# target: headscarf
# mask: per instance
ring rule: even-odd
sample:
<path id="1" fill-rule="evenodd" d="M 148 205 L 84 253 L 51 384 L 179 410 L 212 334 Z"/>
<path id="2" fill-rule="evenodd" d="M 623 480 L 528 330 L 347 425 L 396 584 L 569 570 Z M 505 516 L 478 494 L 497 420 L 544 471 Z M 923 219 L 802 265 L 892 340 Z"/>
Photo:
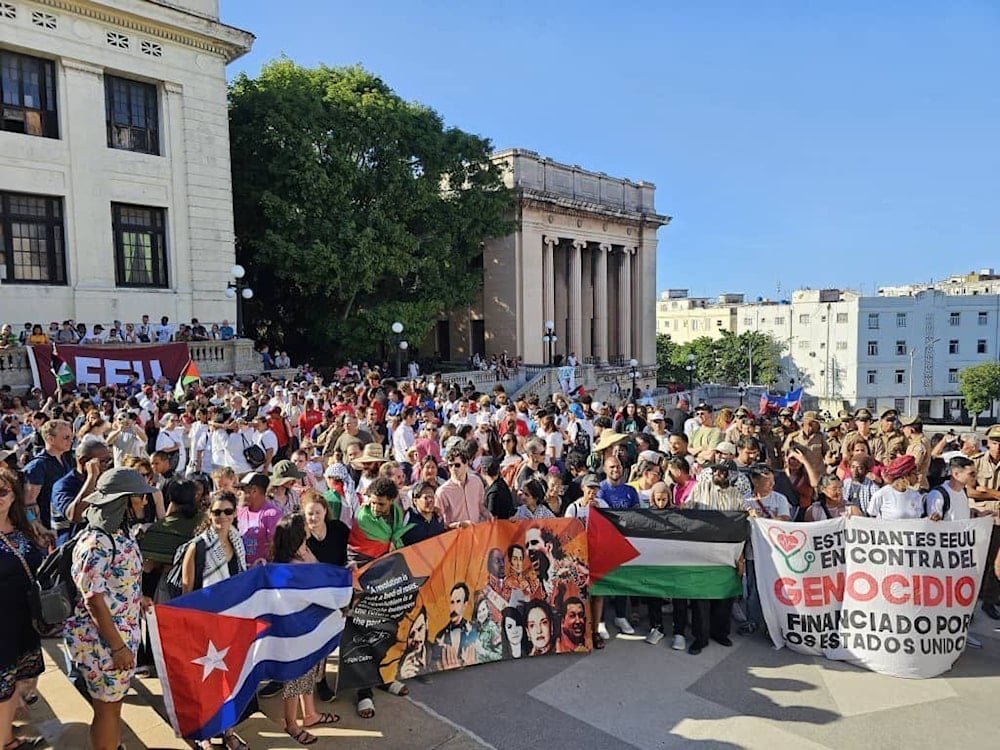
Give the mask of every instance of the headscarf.
<path id="1" fill-rule="evenodd" d="M 122 527 L 125 516 L 129 496 L 125 495 L 98 505 L 91 505 L 84 513 L 89 527 L 96 528 L 112 535 Z"/>

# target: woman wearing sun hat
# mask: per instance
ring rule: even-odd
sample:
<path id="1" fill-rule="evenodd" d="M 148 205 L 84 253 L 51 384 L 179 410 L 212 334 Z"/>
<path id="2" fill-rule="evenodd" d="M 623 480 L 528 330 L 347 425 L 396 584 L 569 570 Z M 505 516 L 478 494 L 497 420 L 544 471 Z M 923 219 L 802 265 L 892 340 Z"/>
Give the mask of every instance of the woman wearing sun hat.
<path id="1" fill-rule="evenodd" d="M 115 468 L 104 473 L 98 481 L 96 491 L 87 497 L 86 527 L 77 540 L 72 559 L 72 579 L 79 592 L 74 612 L 65 622 L 65 641 L 69 655 L 83 679 L 94 709 L 94 717 L 90 732 L 92 746 L 97 750 L 116 749 L 121 741 L 121 703 L 127 692 L 135 669 L 135 659 L 141 638 L 141 554 L 129 528 L 138 520 L 131 517 L 133 512 L 131 497 L 151 495 L 156 492 L 135 469 Z"/>

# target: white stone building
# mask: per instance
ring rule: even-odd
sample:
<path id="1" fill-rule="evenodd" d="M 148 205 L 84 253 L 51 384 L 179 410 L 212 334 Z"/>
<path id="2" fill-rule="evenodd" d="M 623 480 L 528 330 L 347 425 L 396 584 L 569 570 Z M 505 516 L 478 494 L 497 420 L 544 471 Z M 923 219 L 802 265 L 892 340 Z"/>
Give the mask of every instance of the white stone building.
<path id="1" fill-rule="evenodd" d="M 996 361 L 1000 347 L 1000 293 L 986 293 L 986 280 L 980 279 L 971 293 L 959 293 L 961 287 L 948 283 L 891 288 L 894 293 L 866 297 L 852 291 L 803 289 L 795 291 L 790 302 L 778 303 L 767 301 L 740 306 L 737 315 L 737 334 L 751 329 L 770 333 L 786 347 L 782 363 L 787 387 L 800 385 L 826 409 L 867 407 L 876 410 L 893 407 L 902 413 L 912 411 L 928 419 L 951 421 L 966 418 L 958 381 L 960 370 L 987 360 Z M 992 283 L 996 292 L 1000 292 L 1000 278 Z"/>
<path id="2" fill-rule="evenodd" d="M 0 125 L 0 320 L 15 324 L 73 319 L 84 322 L 137 321 L 143 313 L 176 321 L 235 319 L 235 303 L 223 295 L 235 260 L 225 65 L 250 50 L 252 34 L 220 23 L 217 0 L 0 0 L 0 89 L 3 110 Z"/>

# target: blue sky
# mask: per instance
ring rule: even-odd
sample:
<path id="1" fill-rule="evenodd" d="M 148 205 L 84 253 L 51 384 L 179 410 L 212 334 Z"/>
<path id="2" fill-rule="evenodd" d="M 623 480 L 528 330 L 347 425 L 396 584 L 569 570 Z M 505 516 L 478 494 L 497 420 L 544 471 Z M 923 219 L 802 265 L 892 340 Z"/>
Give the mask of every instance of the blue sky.
<path id="1" fill-rule="evenodd" d="M 800 286 L 842 286 L 872 292 L 874 286 L 922 281 L 1000 264 L 1000 8 L 996 0 L 787 2 L 619 0 L 615 2 L 368 0 L 362 3 L 327 0 L 222 0 L 222 21 L 257 34 L 254 51 L 230 66 L 229 74 L 257 72 L 263 63 L 283 54 L 303 65 L 359 63 L 381 77 L 403 97 L 433 106 L 451 125 L 489 137 L 497 148 L 521 147 L 596 171 L 657 184 L 657 209 L 675 219 L 660 231 L 657 288 L 682 287 L 697 295 L 737 292 L 774 298 Z"/>

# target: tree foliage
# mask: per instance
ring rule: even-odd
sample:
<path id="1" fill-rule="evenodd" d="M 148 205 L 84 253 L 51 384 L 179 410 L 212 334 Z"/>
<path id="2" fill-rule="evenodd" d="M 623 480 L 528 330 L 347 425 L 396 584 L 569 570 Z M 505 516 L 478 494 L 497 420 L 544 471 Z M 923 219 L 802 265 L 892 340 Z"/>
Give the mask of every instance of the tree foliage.
<path id="1" fill-rule="evenodd" d="M 987 361 L 977 365 L 968 367 L 961 371 L 959 377 L 959 389 L 965 400 L 965 407 L 968 413 L 973 414 L 973 426 L 975 426 L 977 415 L 991 408 L 993 403 L 1000 398 L 1000 363 Z"/>
<path id="2" fill-rule="evenodd" d="M 657 353 L 658 381 L 665 383 L 670 382 L 687 385 L 689 354 L 694 354 L 694 383 L 715 383 L 729 385 L 750 384 L 751 376 L 754 385 L 774 385 L 781 373 L 780 360 L 783 346 L 769 334 L 755 331 L 737 335 L 723 330 L 721 338 L 701 337 L 685 344 L 676 344 L 663 334 L 657 335 Z"/>
<path id="3" fill-rule="evenodd" d="M 404 323 L 406 339 L 418 346 L 440 312 L 470 303 L 481 282 L 482 244 L 485 239 L 509 234 L 513 195 L 503 184 L 500 169 L 490 161 L 490 141 L 444 125 L 440 115 L 424 105 L 404 101 L 377 77 L 359 67 L 308 69 L 283 58 L 265 65 L 256 79 L 241 74 L 229 87 L 230 125 L 238 261 L 245 265 L 256 297 L 247 305 L 248 331 L 300 355 L 371 355 L 389 338 L 389 328 L 394 319 Z"/>

